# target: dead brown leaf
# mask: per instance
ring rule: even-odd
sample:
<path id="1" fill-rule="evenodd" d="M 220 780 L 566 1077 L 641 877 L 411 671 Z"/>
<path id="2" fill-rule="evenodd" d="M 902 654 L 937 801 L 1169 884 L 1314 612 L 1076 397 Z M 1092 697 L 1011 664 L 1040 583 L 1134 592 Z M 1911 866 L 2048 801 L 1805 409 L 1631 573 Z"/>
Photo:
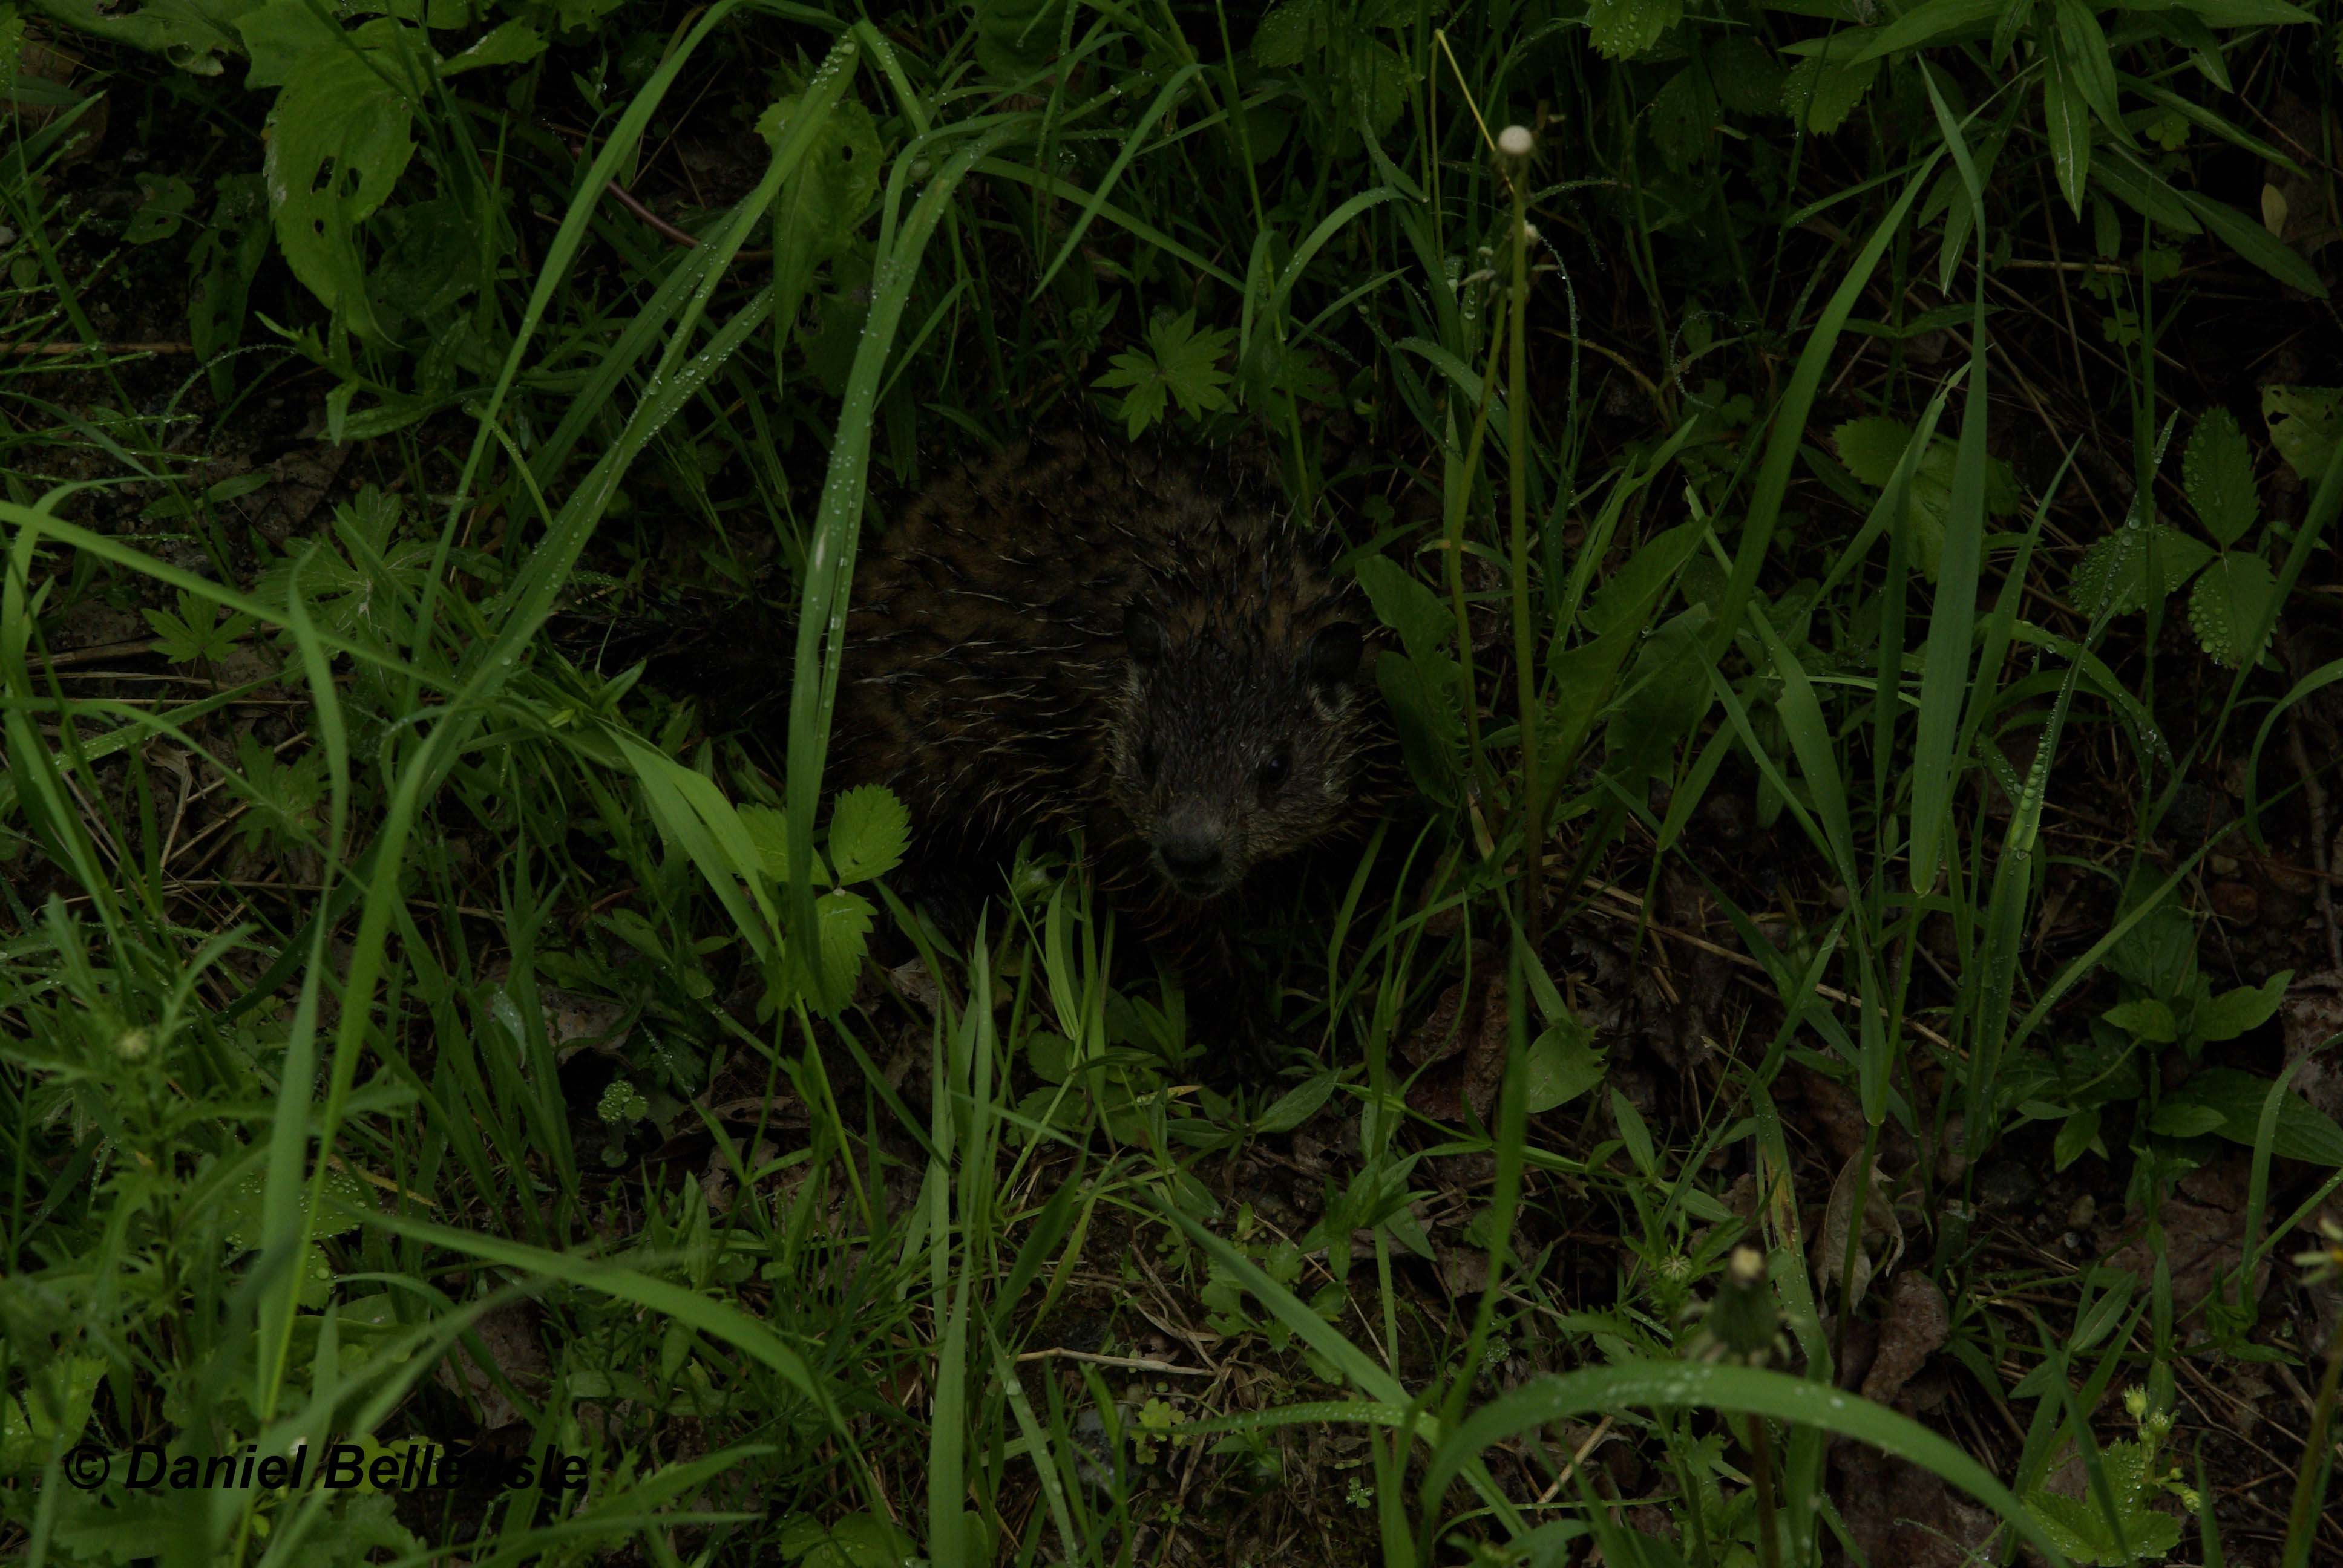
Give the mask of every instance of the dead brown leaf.
<path id="1" fill-rule="evenodd" d="M 1881 1324 L 1877 1352 L 1860 1391 L 1865 1398 L 1885 1404 L 1894 1401 L 1949 1335 L 1949 1308 L 1940 1290 L 1924 1271 L 1899 1272 L 1890 1290 L 1886 1312 Z"/>

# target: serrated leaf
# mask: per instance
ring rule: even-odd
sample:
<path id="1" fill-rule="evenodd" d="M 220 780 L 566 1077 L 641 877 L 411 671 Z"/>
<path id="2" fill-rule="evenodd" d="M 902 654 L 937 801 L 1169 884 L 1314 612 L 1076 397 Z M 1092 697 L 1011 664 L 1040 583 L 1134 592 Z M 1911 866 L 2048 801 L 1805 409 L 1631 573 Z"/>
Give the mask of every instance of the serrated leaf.
<path id="1" fill-rule="evenodd" d="M 1285 0 L 1264 15 L 1255 32 L 1251 49 L 1256 64 L 1265 68 L 1281 69 L 1298 65 L 1310 55 L 1323 45 L 1323 0 Z"/>
<path id="2" fill-rule="evenodd" d="M 1748 33 L 1733 33 L 1704 45 L 1704 58 L 1714 92 L 1725 107 L 1744 114 L 1766 114 L 1780 108 L 1785 72 L 1762 41 Z"/>
<path id="3" fill-rule="evenodd" d="M 979 0 L 976 5 L 977 58 L 981 68 L 1000 81 L 1016 81 L 1029 76 L 1055 58 L 1064 28 L 1068 0 Z"/>
<path id="4" fill-rule="evenodd" d="M 1903 524 L 1908 546 L 1928 581 L 1935 582 L 1941 564 L 1952 507 L 1953 481 L 1958 448 L 1941 437 L 1932 442 L 1916 465 L 1908 483 Z"/>
<path id="5" fill-rule="evenodd" d="M 1406 107 L 1408 91 L 1416 76 L 1403 57 L 1381 40 L 1354 40 L 1348 54 L 1348 100 L 1344 107 L 1346 121 L 1363 117 L 1368 132 L 1379 136 L 1397 121 Z"/>
<path id="6" fill-rule="evenodd" d="M 1622 59 L 1641 54 L 1649 48 L 1682 17 L 1683 0 L 1591 0 L 1586 16 L 1592 40 L 1599 53 L 1611 59 Z"/>
<path id="7" fill-rule="evenodd" d="M 814 900 L 821 970 L 832 989 L 842 993 L 851 989 L 867 952 L 868 937 L 874 921 L 875 908 L 860 895 L 845 890 L 835 890 Z"/>
<path id="8" fill-rule="evenodd" d="M 793 328 L 818 267 L 846 252 L 878 189 L 883 153 L 875 121 L 866 108 L 849 96 L 829 105 L 827 116 L 772 206 L 775 319 Z M 795 94 L 779 99 L 759 118 L 757 129 L 769 146 L 778 146 L 803 100 Z"/>
<path id="9" fill-rule="evenodd" d="M 1109 371 L 1092 384 L 1101 389 L 1128 388 L 1121 407 L 1128 431 L 1133 438 L 1160 417 L 1172 398 L 1191 418 L 1232 406 L 1225 389 L 1234 377 L 1218 365 L 1235 340 L 1235 331 L 1224 328 L 1196 330 L 1193 310 L 1151 324 L 1147 334 L 1151 355 L 1126 351 L 1113 356 Z"/>
<path id="10" fill-rule="evenodd" d="M 260 1246 L 266 1171 L 256 1168 L 233 1184 L 222 1201 L 223 1236 L 231 1249 L 241 1251 Z M 329 1166 L 323 1180 L 325 1197 L 362 1210 L 373 1206 L 368 1188 L 348 1171 Z M 357 1228 L 362 1221 L 337 1207 L 333 1201 L 321 1201 L 312 1217 L 308 1235 L 311 1241 L 340 1235 Z"/>
<path id="11" fill-rule="evenodd" d="M 1703 72 L 1695 64 L 1678 71 L 1654 95 L 1645 116 L 1652 137 L 1668 166 L 1678 172 L 1687 171 L 1705 156 L 1718 123 L 1717 102 Z"/>
<path id="12" fill-rule="evenodd" d="M 2078 1564 L 2100 1564 L 2107 1568 L 2160 1560 L 2179 1543 L 2179 1520 L 2148 1505 L 2162 1491 L 2145 1475 L 2147 1452 L 2137 1440 L 2123 1440 L 2107 1444 L 2100 1452 L 2101 1471 L 2123 1533 L 2121 1546 L 2097 1496 L 2069 1497 L 2038 1487 L 2025 1495 L 2024 1503 L 2059 1550 Z"/>
<path id="13" fill-rule="evenodd" d="M 1883 416 L 1871 416 L 1844 422 L 1833 433 L 1833 444 L 1839 459 L 1856 478 L 1875 489 L 1885 487 L 1911 439 L 1913 428 L 1907 422 Z"/>
<path id="14" fill-rule="evenodd" d="M 31 1465 L 38 1465 L 72 1445 L 88 1423 L 96 1386 L 107 1364 L 96 1357 L 72 1356 L 60 1361 L 46 1359 L 30 1370 L 30 1381 L 25 1385 L 0 1392 L 0 1476 L 13 1475 Z"/>
<path id="15" fill-rule="evenodd" d="M 2343 440 L 2343 388 L 2299 387 L 2267 387 L 2262 389 L 2261 408 L 2273 445 L 2298 477 L 2313 485 L 2322 479 L 2338 440 Z"/>
<path id="16" fill-rule="evenodd" d="M 832 810 L 828 848 L 831 862 L 840 884 L 860 883 L 886 874 L 900 863 L 910 845 L 910 820 L 908 809 L 892 792 L 881 785 L 863 785 L 840 793 Z"/>
<path id="17" fill-rule="evenodd" d="M 2085 616 L 2130 614 L 2145 608 L 2150 598 L 2152 572 L 2157 594 L 2169 594 L 2213 558 L 2210 548 L 2167 525 L 2158 524 L 2148 529 L 2127 526 L 2091 546 L 2069 578 L 2068 596 Z"/>
<path id="18" fill-rule="evenodd" d="M 2260 658 L 2262 644 L 2246 648 L 2276 604 L 2277 586 L 2269 566 L 2258 555 L 2244 551 L 2225 552 L 2199 578 L 2190 596 L 2188 619 L 2205 652 L 2217 663 L 2233 668 Z"/>
<path id="19" fill-rule="evenodd" d="M 2184 456 L 2184 481 L 2188 496 L 2207 532 L 2224 548 L 2235 544 L 2258 520 L 2258 503 L 2250 449 L 2234 417 L 2225 408 L 2216 408 L 2200 417 Z"/>
<path id="20" fill-rule="evenodd" d="M 1879 61 L 1874 59 L 1847 63 L 1819 55 L 1802 60 L 1789 71 L 1783 86 L 1783 108 L 1813 133 L 1825 136 L 1840 129 L 1865 95 L 1878 72 Z"/>
<path id="21" fill-rule="evenodd" d="M 754 803 L 736 805 L 736 811 L 767 875 L 780 882 L 788 879 L 787 814 L 776 809 Z M 820 879 L 819 857 L 815 858 L 818 885 L 826 885 L 826 879 Z"/>

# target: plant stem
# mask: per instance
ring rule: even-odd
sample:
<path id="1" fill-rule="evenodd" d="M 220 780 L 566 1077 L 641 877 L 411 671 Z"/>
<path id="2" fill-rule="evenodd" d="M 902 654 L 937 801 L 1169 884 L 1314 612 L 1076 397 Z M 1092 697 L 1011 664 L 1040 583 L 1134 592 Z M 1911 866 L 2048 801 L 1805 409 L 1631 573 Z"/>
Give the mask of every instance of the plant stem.
<path id="1" fill-rule="evenodd" d="M 2331 1335 L 2301 1468 L 2298 1475 L 2283 1561 L 2285 1568 L 2306 1568 L 2319 1518 L 2318 1503 L 2323 1495 L 2328 1465 L 2328 1448 L 2338 1392 L 2338 1382 L 2343 1382 L 2343 1324 Z"/>
<path id="2" fill-rule="evenodd" d="M 1526 447 L 1525 327 L 1528 289 L 1526 195 L 1526 157 L 1508 160 L 1507 175 L 1513 200 L 1511 308 L 1508 317 L 1509 506 L 1511 528 L 1513 619 L 1522 752 L 1522 793 L 1521 830 L 1523 925 L 1532 956 L 1542 949 L 1544 888 L 1543 845 L 1543 803 L 1539 773 L 1538 681 L 1531 632 L 1525 487 Z"/>
<path id="3" fill-rule="evenodd" d="M 1752 1476 L 1757 1502 L 1760 1557 L 1765 1568 L 1780 1568 L 1775 1507 L 1771 1470 L 1770 1444 L 1764 1418 L 1754 1414 L 1749 1418 L 1748 1439 L 1753 1457 Z"/>

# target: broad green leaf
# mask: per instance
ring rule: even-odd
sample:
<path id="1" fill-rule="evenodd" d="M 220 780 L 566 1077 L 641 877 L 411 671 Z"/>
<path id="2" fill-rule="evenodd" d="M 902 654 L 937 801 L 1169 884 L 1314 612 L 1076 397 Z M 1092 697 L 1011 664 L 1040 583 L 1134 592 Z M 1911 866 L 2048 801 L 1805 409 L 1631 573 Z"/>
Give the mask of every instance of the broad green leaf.
<path id="1" fill-rule="evenodd" d="M 369 296 L 394 331 L 409 322 L 421 322 L 427 332 L 440 329 L 444 315 L 480 284 L 478 225 L 454 196 L 444 195 L 427 200 L 399 205 L 385 210 L 377 219 L 384 240 L 368 278 Z"/>
<path id="2" fill-rule="evenodd" d="M 990 75 L 1004 82 L 1020 81 L 1034 74 L 1056 56 L 1064 30 L 1070 0 L 976 0 L 977 63 Z"/>
<path id="3" fill-rule="evenodd" d="M 285 83 L 269 116 L 264 170 L 280 248 L 297 277 L 355 331 L 372 337 L 383 335 L 370 303 L 357 230 L 385 202 L 414 153 L 413 103 L 402 87 L 411 61 L 427 50 L 417 30 L 386 17 L 301 49 L 298 41 L 309 32 L 291 12 L 309 15 L 298 0 L 278 0 L 246 21 L 246 36 L 255 44 L 254 84 Z"/>
<path id="4" fill-rule="evenodd" d="M 2197 1138 L 2217 1131 L 2225 1123 L 2221 1113 L 2206 1107 L 2176 1101 L 2167 1101 L 2160 1106 L 2149 1123 L 2151 1131 L 2160 1135 L 2178 1139 Z"/>
<path id="5" fill-rule="evenodd" d="M 2175 590 L 2212 559 L 2214 552 L 2200 541 L 2164 524 L 2147 528 L 2127 525 L 2093 545 L 2075 568 L 2068 584 L 2068 597 L 2086 617 L 2130 614 L 2145 608 L 2152 594 L 2158 597 Z"/>
<path id="6" fill-rule="evenodd" d="M 2255 1142 L 2272 1081 L 2231 1067 L 2201 1068 L 2167 1097 L 2217 1110 L 2225 1120 L 2217 1131 L 2225 1139 L 2251 1147 Z M 2279 1157 L 2332 1168 L 2343 1168 L 2343 1127 L 2290 1091 L 2280 1095 L 2272 1152 Z"/>
<path id="7" fill-rule="evenodd" d="M 2054 1167 L 2062 1171 L 2090 1150 L 2099 1136 L 2101 1112 L 2096 1106 L 2073 1112 L 2065 1118 L 2054 1141 Z"/>
<path id="8" fill-rule="evenodd" d="M 2200 417 L 2184 457 L 2184 479 L 2187 494 L 2207 532 L 2223 549 L 2236 544 L 2258 518 L 2258 503 L 2250 449 L 2234 417 L 2225 408 L 2215 408 Z"/>
<path id="9" fill-rule="evenodd" d="M 1604 582 L 1581 617 L 1587 629 L 1597 636 L 1621 630 L 1642 631 L 1705 534 L 1705 526 L 1697 522 L 1687 522 L 1662 530 L 1645 542 L 1628 561 Z"/>
<path id="10" fill-rule="evenodd" d="M 1290 1131 L 1302 1125 L 1322 1107 L 1338 1085 L 1336 1075 L 1332 1070 L 1322 1070 L 1282 1095 L 1254 1120 L 1253 1130 L 1256 1133 L 1270 1134 Z"/>
<path id="11" fill-rule="evenodd" d="M 865 785 L 845 790 L 837 799 L 831 818 L 829 842 L 830 858 L 840 884 L 861 883 L 885 874 L 900 864 L 910 844 L 910 824 L 909 811 L 892 792 L 880 785 Z"/>
<path id="12" fill-rule="evenodd" d="M 2191 1030 L 2199 1040 L 2208 1043 L 2223 1043 L 2263 1024 L 2278 1010 L 2294 972 L 2289 970 L 2277 972 L 2259 987 L 2239 987 L 2211 998 L 2198 1006 Z"/>
<path id="13" fill-rule="evenodd" d="M 299 0 L 271 0 L 265 5 L 247 9 L 236 24 L 250 62 L 246 83 L 246 88 L 287 87 L 298 79 L 310 55 L 333 48 L 349 53 L 353 45 L 344 43 L 349 35 L 332 22 L 333 10 L 313 10 Z"/>
<path id="14" fill-rule="evenodd" d="M 2267 387 L 2262 389 L 2261 408 L 2273 444 L 2299 478 L 2314 484 L 2322 478 L 2338 440 L 2343 440 L 2343 388 L 2297 387 Z"/>
<path id="15" fill-rule="evenodd" d="M 27 1385 L 0 1390 L 0 1476 L 11 1476 L 30 1467 L 43 1465 L 55 1454 L 71 1447 L 87 1425 L 97 1385 L 107 1363 L 96 1357 L 71 1356 L 59 1361 L 43 1357 L 36 1365 L 19 1368 L 31 1373 Z"/>
<path id="16" fill-rule="evenodd" d="M 2179 9 L 2193 13 L 2215 28 L 2278 25 L 2314 22 L 2313 13 L 2282 0 L 2115 0 L 2118 9 L 2139 11 Z"/>
<path id="17" fill-rule="evenodd" d="M 1602 1081 L 1606 1067 L 1606 1054 L 1594 1049 L 1584 1029 L 1568 1020 L 1543 1031 L 1529 1046 L 1524 1062 L 1526 1103 L 1529 1114 L 1540 1114 L 1574 1100 Z"/>
<path id="18" fill-rule="evenodd" d="M 1705 605 L 1697 605 L 1671 618 L 1643 639 L 1631 669 L 1621 687 L 1605 731 L 1606 769 L 1638 799 L 1644 782 L 1665 767 L 1676 744 L 1697 725 L 1714 699 L 1714 688 L 1706 677 L 1705 633 L 1711 613 Z"/>
<path id="19" fill-rule="evenodd" d="M 2277 598 L 2277 585 L 2270 568 L 2261 557 L 2244 550 L 2223 553 L 2199 578 L 2189 599 L 2188 619 L 2205 652 L 2218 664 L 2232 668 L 2253 662 L 2261 656 L 2262 646 L 2246 647 L 2265 622 Z"/>
<path id="20" fill-rule="evenodd" d="M 146 197 L 126 225 L 123 237 L 130 244 L 151 244 L 168 238 L 179 231 L 196 197 L 194 186 L 183 177 L 140 172 L 136 178 Z"/>
<path id="21" fill-rule="evenodd" d="M 2107 1022 L 2142 1040 L 2158 1043 L 2170 1043 L 2177 1038 L 2177 1025 L 2171 1008 L 2164 1001 L 2152 998 L 2141 998 L 2111 1007 L 2102 1015 Z"/>
<path id="22" fill-rule="evenodd" d="M 1453 804 L 1465 737 L 1463 718 L 1456 705 L 1457 665 L 1444 654 L 1435 654 L 1419 662 L 1394 649 L 1383 649 L 1376 665 L 1377 685 L 1390 709 L 1404 763 L 1414 784 L 1430 799 L 1443 805 Z"/>
<path id="23" fill-rule="evenodd" d="M 1436 593 L 1388 557 L 1374 554 L 1359 561 L 1356 578 L 1381 622 L 1399 634 L 1409 658 L 1423 660 L 1443 652 L 1453 642 L 1456 625 L 1451 608 Z"/>
<path id="24" fill-rule="evenodd" d="M 2110 948 L 2106 960 L 2110 970 L 2157 997 L 2178 997 L 2191 990 L 2196 970 L 2196 926 L 2189 914 L 2167 895 L 2137 921 Z M 2147 866 L 2136 867 L 2122 905 L 2127 914 L 2160 884 Z"/>
<path id="25" fill-rule="evenodd" d="M 879 188 L 882 151 L 876 125 L 869 111 L 851 97 L 842 97 L 813 112 L 827 115 L 771 209 L 774 255 L 775 316 L 786 330 L 793 329 L 818 266 L 845 252 Z M 790 119 L 803 111 L 803 95 L 794 95 L 779 99 L 758 121 L 759 133 L 776 148 L 791 129 Z"/>
<path id="26" fill-rule="evenodd" d="M 457 54 L 443 60 L 438 66 L 439 75 L 444 77 L 483 67 L 523 64 L 545 51 L 547 41 L 538 29 L 520 20 L 507 20 Z"/>
<path id="27" fill-rule="evenodd" d="M 1639 1111 L 1622 1091 L 1614 1089 L 1610 1095 L 1610 1104 L 1617 1131 L 1637 1170 L 1647 1177 L 1657 1170 L 1656 1153 L 1648 1128 Z"/>
<path id="28" fill-rule="evenodd" d="M 262 0 L 148 0 L 146 4 L 123 5 L 112 0 L 35 0 L 35 9 L 74 31 L 157 54 L 181 68 L 197 75 L 219 75 L 225 66 L 221 55 L 244 53 L 235 27 L 239 18 L 258 6 Z"/>
<path id="29" fill-rule="evenodd" d="M 1622 59 L 1639 55 L 1651 47 L 1682 16 L 1683 0 L 1590 0 L 1586 19 L 1595 48 L 1607 58 Z"/>
<path id="30" fill-rule="evenodd" d="M 1964 34 L 1980 34 L 1989 29 L 2010 6 L 2009 0 L 1928 0 L 1877 29 L 1865 47 L 1860 57 L 1875 59 Z"/>

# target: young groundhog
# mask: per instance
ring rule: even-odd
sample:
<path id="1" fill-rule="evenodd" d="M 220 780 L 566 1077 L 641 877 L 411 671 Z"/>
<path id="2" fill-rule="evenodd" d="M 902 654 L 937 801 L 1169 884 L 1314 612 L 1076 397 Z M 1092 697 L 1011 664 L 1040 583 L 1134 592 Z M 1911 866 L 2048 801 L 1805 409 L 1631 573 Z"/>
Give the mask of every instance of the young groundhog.
<path id="1" fill-rule="evenodd" d="M 1332 578 L 1314 543 L 1281 517 L 1271 498 L 1229 469 L 1076 431 L 1021 445 L 933 483 L 865 548 L 856 571 L 837 702 L 830 782 L 887 784 L 909 806 L 930 858 L 1012 845 L 1024 832 L 1081 833 L 1102 887 L 1158 937 L 1192 930 L 1265 865 L 1372 824 L 1388 794 L 1390 746 L 1383 708 L 1370 676 L 1368 619 L 1351 583 Z"/>

